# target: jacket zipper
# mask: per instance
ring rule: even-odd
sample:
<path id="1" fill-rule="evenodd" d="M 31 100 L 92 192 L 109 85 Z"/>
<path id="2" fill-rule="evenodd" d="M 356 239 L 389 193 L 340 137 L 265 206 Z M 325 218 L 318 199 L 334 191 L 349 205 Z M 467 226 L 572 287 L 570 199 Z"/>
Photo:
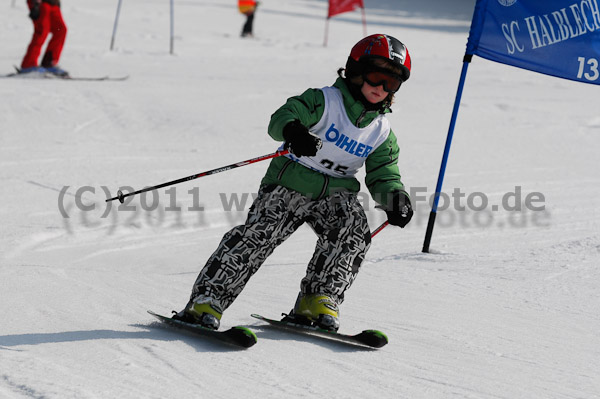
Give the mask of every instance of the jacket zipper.
<path id="1" fill-rule="evenodd" d="M 360 123 L 364 118 L 367 112 L 366 108 L 361 111 L 361 113 L 357 119 L 355 125 L 360 128 Z"/>
<path id="2" fill-rule="evenodd" d="M 356 127 L 360 128 L 360 124 L 365 117 L 367 113 L 371 112 L 375 112 L 378 114 L 383 114 L 383 111 L 374 111 L 372 110 L 370 111 L 366 109 L 362 109 L 361 113 L 357 119 L 355 125 Z"/>

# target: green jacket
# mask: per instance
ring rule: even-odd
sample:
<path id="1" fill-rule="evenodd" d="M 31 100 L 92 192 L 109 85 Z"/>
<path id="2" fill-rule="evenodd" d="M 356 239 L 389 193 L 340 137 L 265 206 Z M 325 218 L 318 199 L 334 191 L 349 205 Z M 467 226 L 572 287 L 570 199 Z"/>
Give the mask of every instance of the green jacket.
<path id="1" fill-rule="evenodd" d="M 277 184 L 301 193 L 315 199 L 319 199 L 327 196 L 336 191 L 345 189 L 354 192 L 360 191 L 360 184 L 355 177 L 343 178 L 329 176 L 308 168 L 286 157 L 277 157 L 272 160 L 264 178 L 261 183 L 265 185 Z M 399 153 L 396 137 L 391 130 L 388 138 L 367 157 L 365 162 L 366 172 L 365 183 L 375 201 L 382 205 L 386 205 L 391 193 L 400 191 L 405 192 L 397 164 Z M 302 94 L 291 98 L 271 116 L 268 132 L 271 137 L 278 141 L 284 141 L 283 134 L 283 129 L 286 124 L 294 120 L 299 120 L 304 126 L 313 127 L 321 118 L 324 111 L 324 95 L 320 89 L 308 89 Z M 367 111 L 362 103 L 354 99 L 343 79 L 338 78 L 333 86 L 339 89 L 342 93 L 345 109 L 350 120 L 357 126 L 361 128 L 366 127 L 381 113 L 387 113 L 392 111 L 387 107 L 383 107 L 379 110 Z"/>

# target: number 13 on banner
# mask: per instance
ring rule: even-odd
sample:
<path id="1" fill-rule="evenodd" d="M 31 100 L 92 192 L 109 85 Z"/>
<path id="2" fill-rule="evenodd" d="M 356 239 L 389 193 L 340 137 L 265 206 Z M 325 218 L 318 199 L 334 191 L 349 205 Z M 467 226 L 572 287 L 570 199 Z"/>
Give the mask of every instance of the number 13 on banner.
<path id="1" fill-rule="evenodd" d="M 586 57 L 578 57 L 579 67 L 577 77 L 579 79 L 584 78 L 590 81 L 595 81 L 600 77 L 599 64 L 598 60 L 594 58 L 590 58 L 586 60 Z"/>

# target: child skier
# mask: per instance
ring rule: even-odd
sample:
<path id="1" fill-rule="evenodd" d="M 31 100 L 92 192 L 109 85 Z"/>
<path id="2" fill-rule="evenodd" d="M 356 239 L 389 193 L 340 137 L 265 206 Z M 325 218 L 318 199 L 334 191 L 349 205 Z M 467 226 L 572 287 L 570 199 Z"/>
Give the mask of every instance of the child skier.
<path id="1" fill-rule="evenodd" d="M 398 40 L 388 35 L 376 34 L 362 39 L 352 49 L 345 68 L 338 70 L 339 77 L 333 86 L 320 89 L 309 89 L 299 96 L 292 97 L 271 116 L 268 133 L 277 141 L 284 141 L 282 148 L 288 149 L 291 154 L 272 159 L 244 225 L 235 227 L 227 233 L 200 273 L 194 284 L 190 300 L 184 309 L 173 317 L 215 329 L 219 327 L 221 316 L 241 292 L 248 281 L 274 249 L 304 223 L 308 223 L 318 237 L 316 248 L 300 286 L 300 292 L 294 307 L 287 317 L 297 323 L 317 325 L 322 328 L 335 331 L 339 328 L 339 305 L 344 299 L 344 293 L 351 286 L 370 246 L 371 238 L 366 216 L 356 194 L 361 186 L 354 176 L 362 165 L 366 164 L 366 184 L 373 198 L 385 209 L 390 224 L 405 227 L 413 215 L 410 199 L 401 181 L 397 164 L 399 151 L 396 138 L 385 115 L 390 109 L 394 94 L 410 76 L 411 61 L 407 48 Z"/>
<path id="2" fill-rule="evenodd" d="M 47 72 L 62 76 L 66 76 L 69 74 L 57 65 L 62 51 L 66 36 L 67 28 L 63 19 L 60 7 L 60 0 L 27 0 L 30 11 L 29 15 L 34 25 L 34 33 L 21 65 L 20 73 L 39 72 Z M 53 34 L 49 42 L 41 62 L 41 67 L 38 66 L 38 61 L 42 48 L 49 34 Z"/>

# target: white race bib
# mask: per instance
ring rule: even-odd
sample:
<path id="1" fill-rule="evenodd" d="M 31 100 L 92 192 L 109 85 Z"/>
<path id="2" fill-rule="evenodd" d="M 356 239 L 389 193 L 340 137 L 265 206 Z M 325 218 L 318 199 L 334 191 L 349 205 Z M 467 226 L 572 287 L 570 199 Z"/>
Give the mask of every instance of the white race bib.
<path id="1" fill-rule="evenodd" d="M 363 165 L 368 155 L 372 152 L 388 138 L 390 131 L 390 123 L 381 113 L 367 126 L 363 128 L 356 127 L 350 120 L 344 107 L 342 94 L 339 89 L 332 87 L 326 87 L 321 89 L 324 95 L 325 101 L 324 113 L 320 121 L 309 131 L 322 139 L 323 146 L 314 157 L 304 156 L 297 158 L 290 154 L 286 156 L 309 168 L 334 177 L 353 177 Z"/>

